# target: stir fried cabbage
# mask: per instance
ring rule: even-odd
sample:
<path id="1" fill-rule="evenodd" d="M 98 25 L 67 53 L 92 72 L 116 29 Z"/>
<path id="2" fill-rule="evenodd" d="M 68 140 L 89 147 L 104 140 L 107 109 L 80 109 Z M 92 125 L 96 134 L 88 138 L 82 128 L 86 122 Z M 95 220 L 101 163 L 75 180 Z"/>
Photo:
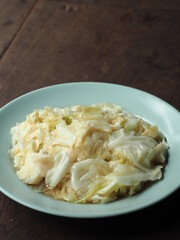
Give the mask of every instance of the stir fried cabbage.
<path id="1" fill-rule="evenodd" d="M 140 118 L 124 110 L 119 106 L 112 104 L 97 104 L 90 106 L 80 106 L 80 105 L 64 108 L 55 108 L 45 107 L 44 109 L 36 110 L 27 116 L 25 121 L 18 123 L 11 129 L 12 141 L 12 146 L 10 152 L 18 178 L 27 184 L 38 187 L 44 193 L 56 199 L 79 203 L 104 203 L 127 196 L 130 196 L 141 190 L 145 183 L 158 180 L 162 178 L 163 169 L 166 163 L 167 153 L 169 147 L 163 135 L 156 126 L 151 125 Z"/>

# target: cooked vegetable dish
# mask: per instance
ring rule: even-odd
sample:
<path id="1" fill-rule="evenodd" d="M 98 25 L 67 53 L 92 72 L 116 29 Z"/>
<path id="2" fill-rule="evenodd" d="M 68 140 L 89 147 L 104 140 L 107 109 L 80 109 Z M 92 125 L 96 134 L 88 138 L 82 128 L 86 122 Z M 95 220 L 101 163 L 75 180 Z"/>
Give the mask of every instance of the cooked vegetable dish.
<path id="1" fill-rule="evenodd" d="M 18 123 L 11 129 L 12 139 L 12 147 L 10 152 L 18 178 L 25 183 L 36 187 L 42 192 L 56 199 L 79 203 L 104 203 L 127 196 L 131 196 L 137 192 L 143 187 L 145 183 L 161 179 L 166 160 L 168 145 L 162 133 L 158 130 L 157 126 L 153 126 L 140 118 L 126 111 L 119 106 L 112 104 L 98 104 L 90 106 L 82 106 L 78 105 L 65 108 L 57 108 L 45 107 L 44 109 L 36 110 L 27 116 L 25 121 Z"/>

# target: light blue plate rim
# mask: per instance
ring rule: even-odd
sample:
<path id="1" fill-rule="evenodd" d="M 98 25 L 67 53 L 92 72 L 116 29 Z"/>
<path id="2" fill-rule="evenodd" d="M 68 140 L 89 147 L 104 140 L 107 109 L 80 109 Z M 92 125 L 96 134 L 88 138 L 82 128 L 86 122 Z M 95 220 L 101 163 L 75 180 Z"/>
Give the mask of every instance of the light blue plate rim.
<path id="1" fill-rule="evenodd" d="M 167 166 L 167 180 L 166 177 L 166 173 L 163 180 L 155 184 L 148 190 L 129 198 L 102 205 L 96 204 L 87 204 L 81 205 L 60 201 L 60 202 L 38 193 L 36 193 L 27 186 L 23 184 L 17 179 L 15 184 L 23 191 L 33 195 L 36 200 L 35 202 L 31 201 L 32 199 L 26 201 L 5 187 L 0 183 L 0 190 L 6 195 L 17 202 L 23 205 L 42 212 L 60 216 L 84 218 L 89 218 L 106 217 L 124 214 L 142 209 L 160 201 L 171 194 L 179 188 L 180 184 L 180 178 L 175 174 L 176 181 L 172 181 L 172 177 L 173 173 L 169 174 L 170 169 L 180 168 L 180 164 L 174 160 L 175 167 L 170 161 Z M 126 105 L 132 108 L 128 99 L 132 97 L 135 93 L 137 100 L 140 98 L 139 102 L 146 107 L 147 103 L 153 103 L 159 107 L 158 110 L 163 109 L 162 114 L 168 118 L 168 122 L 159 125 L 169 141 L 171 150 L 169 161 L 175 156 L 180 158 L 180 151 L 177 151 L 177 146 L 179 146 L 180 140 L 180 133 L 177 129 L 177 118 L 180 122 L 180 115 L 178 110 L 163 100 L 151 94 L 138 89 L 122 85 L 98 82 L 74 82 L 72 83 L 66 83 L 48 86 L 27 93 L 15 99 L 8 103 L 0 109 L 0 124 L 4 113 L 4 112 L 8 112 L 8 109 L 12 109 L 23 103 L 26 99 L 35 97 L 45 95 L 49 92 L 64 91 L 70 90 L 75 97 L 78 98 L 78 94 L 74 94 L 73 91 L 79 91 L 78 88 L 85 90 L 84 98 L 86 94 L 91 100 L 89 100 L 90 104 L 97 98 L 100 99 L 108 99 L 100 92 L 96 94 L 96 89 L 104 90 L 104 94 L 108 93 L 108 89 L 121 93 L 125 97 L 124 103 L 128 102 Z M 145 108 L 139 108 L 136 113 L 136 114 L 141 116 L 141 111 L 143 114 L 142 118 L 149 120 L 153 123 L 159 122 L 159 118 L 155 118 L 149 119 L 145 110 Z M 154 192 L 160 196 L 153 198 L 149 201 L 147 197 L 150 196 L 145 192 Z M 113 98 L 113 92 L 109 93 L 110 98 L 108 100 L 114 99 L 112 101 L 105 101 L 116 103 L 119 97 Z M 91 99 L 88 89 L 94 89 L 95 98 Z M 42 200 L 46 202 L 46 206 L 39 204 L 37 195 Z M 148 106 L 153 113 L 156 112 L 153 108 L 156 106 Z M 161 185 L 163 186 L 163 190 L 161 194 L 157 193 L 160 189 Z M 165 184 L 163 184 L 166 180 L 167 187 L 171 186 L 169 190 L 166 190 Z M 140 199 L 142 193 L 142 199 L 147 200 L 144 204 Z M 166 115 L 166 111 L 172 114 L 171 116 Z M 171 125 L 171 120 L 173 120 L 173 124 L 176 123 L 175 125 Z M 121 99 L 118 105 L 125 106 L 120 103 Z M 70 208 L 73 211 L 66 211 Z M 147 102 L 143 103 L 142 99 Z M 79 98 L 75 103 L 79 102 Z M 164 128 L 168 126 L 168 130 Z M 130 94 L 129 98 L 126 95 Z M 30 108 L 30 102 L 28 108 Z M 171 117 L 175 117 L 175 120 Z M 72 100 L 67 103 L 72 102 Z M 0 170 L 1 175 L 2 170 Z"/>

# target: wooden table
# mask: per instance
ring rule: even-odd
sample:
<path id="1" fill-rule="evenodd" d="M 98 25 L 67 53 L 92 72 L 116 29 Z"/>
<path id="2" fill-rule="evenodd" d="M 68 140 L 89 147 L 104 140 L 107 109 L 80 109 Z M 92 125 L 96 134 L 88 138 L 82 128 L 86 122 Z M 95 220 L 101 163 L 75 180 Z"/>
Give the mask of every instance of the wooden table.
<path id="1" fill-rule="evenodd" d="M 17 97 L 32 90 L 45 86 L 66 82 L 89 81 L 109 82 L 131 86 L 151 93 L 165 100 L 180 111 L 180 1 L 176 0 L 83 0 L 62 1 L 54 0 L 0 0 L 0 107 Z M 128 215 L 104 219 L 95 219 L 87 220 L 62 218 L 40 213 L 22 206 L 8 198 L 0 192 L 0 240 L 21 239 L 63 239 L 144 239 L 180 239 L 180 222 L 179 218 L 180 208 L 180 189 L 171 196 L 157 204 L 144 210 Z"/>

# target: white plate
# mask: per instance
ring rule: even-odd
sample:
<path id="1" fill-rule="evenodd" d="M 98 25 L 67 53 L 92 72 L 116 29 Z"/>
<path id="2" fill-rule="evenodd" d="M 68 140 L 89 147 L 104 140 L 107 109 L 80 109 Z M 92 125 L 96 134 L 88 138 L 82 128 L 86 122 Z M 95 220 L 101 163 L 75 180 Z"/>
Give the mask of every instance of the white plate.
<path id="1" fill-rule="evenodd" d="M 0 190 L 9 197 L 26 206 L 39 211 L 60 216 L 78 217 L 85 218 L 113 216 L 128 213 L 148 206 L 161 200 L 176 190 L 180 185 L 180 176 L 179 172 L 180 168 L 180 115 L 178 111 L 169 104 L 154 96 L 142 91 L 135 89 L 119 85 L 102 83 L 94 83 L 76 83 L 62 84 L 48 87 L 37 90 L 24 95 L 14 100 L 0 109 L 0 147 Z M 18 122 L 24 121 L 26 115 L 36 109 L 42 108 L 46 106 L 58 107 L 62 107 L 79 104 L 84 105 L 88 105 L 103 102 L 107 102 L 117 104 L 121 106 L 132 113 L 140 116 L 153 124 L 157 125 L 165 135 L 170 146 L 168 163 L 166 167 L 163 180 L 157 182 L 141 193 L 131 197 L 106 204 L 76 204 L 55 200 L 33 190 L 28 186 L 24 184 L 17 178 L 10 158 L 8 154 L 8 150 L 11 145 L 10 128 Z"/>

